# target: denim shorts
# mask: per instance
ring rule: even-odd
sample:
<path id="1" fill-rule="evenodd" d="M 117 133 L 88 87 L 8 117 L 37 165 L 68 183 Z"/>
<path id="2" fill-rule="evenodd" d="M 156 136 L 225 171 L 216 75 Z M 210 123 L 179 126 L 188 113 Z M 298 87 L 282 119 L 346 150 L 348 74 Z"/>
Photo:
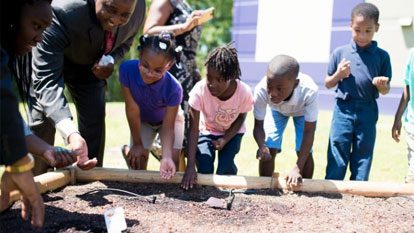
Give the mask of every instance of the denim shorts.
<path id="1" fill-rule="evenodd" d="M 266 143 L 267 147 L 274 149 L 279 153 L 283 150 L 281 147 L 283 138 L 283 134 L 287 124 L 290 116 L 286 116 L 282 114 L 277 111 L 268 109 L 267 112 L 264 123 L 264 128 L 266 135 Z M 303 136 L 305 120 L 304 121 L 304 116 L 297 116 L 293 117 L 293 123 L 294 121 L 296 139 L 295 142 L 296 143 L 295 150 L 299 153 L 301 145 Z"/>

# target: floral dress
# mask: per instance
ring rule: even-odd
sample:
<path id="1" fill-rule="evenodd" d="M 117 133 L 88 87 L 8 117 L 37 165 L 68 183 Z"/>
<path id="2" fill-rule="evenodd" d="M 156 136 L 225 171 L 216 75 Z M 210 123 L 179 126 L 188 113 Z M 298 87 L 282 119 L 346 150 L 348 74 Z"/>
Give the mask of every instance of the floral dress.
<path id="1" fill-rule="evenodd" d="M 201 34 L 201 26 L 197 26 L 190 31 L 175 37 L 176 46 L 182 46 L 183 50 L 179 63 L 175 64 L 169 71 L 181 84 L 183 89 L 183 100 L 181 105 L 185 114 L 185 132 L 188 132 L 189 126 L 189 104 L 188 106 L 189 93 L 194 86 L 196 82 L 200 80 L 200 76 L 196 62 L 196 53 Z M 191 14 L 192 9 L 185 0 L 169 0 L 174 10 L 168 19 L 166 25 L 172 25 L 184 23 Z M 184 143 L 185 147 L 187 143 L 187 140 L 185 136 Z"/>

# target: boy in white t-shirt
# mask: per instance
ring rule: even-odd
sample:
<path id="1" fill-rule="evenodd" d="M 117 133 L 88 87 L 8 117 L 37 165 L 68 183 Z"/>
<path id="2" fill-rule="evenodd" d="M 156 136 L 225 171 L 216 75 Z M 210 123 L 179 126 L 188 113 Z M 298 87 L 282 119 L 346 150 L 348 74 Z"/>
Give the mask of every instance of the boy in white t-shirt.
<path id="1" fill-rule="evenodd" d="M 318 111 L 317 97 L 318 87 L 310 77 L 299 72 L 299 63 L 293 58 L 286 55 L 278 55 L 272 59 L 268 67 L 266 77 L 263 78 L 256 87 L 254 95 L 255 102 L 254 107 L 254 113 L 255 121 L 253 133 L 258 146 L 257 155 L 259 162 L 259 174 L 262 176 L 272 176 L 274 169 L 274 161 L 277 153 L 281 153 L 281 148 L 283 133 L 289 119 L 289 117 L 293 117 L 295 127 L 296 139 L 296 150 L 298 157 L 296 164 L 289 174 L 285 178 L 288 186 L 297 185 L 301 182 L 302 178 L 313 178 L 314 162 L 312 156 L 312 148 L 316 126 Z"/>

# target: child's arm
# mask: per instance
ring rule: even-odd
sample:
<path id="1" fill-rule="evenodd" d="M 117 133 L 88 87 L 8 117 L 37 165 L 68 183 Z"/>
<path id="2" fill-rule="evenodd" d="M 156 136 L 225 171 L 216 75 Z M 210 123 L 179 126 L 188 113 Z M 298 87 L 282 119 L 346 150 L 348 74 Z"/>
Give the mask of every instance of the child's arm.
<path id="1" fill-rule="evenodd" d="M 329 89 L 335 87 L 338 83 L 340 81 L 346 78 L 348 78 L 351 73 L 350 66 L 350 61 L 348 61 L 344 57 L 338 65 L 338 67 L 336 71 L 333 75 L 329 76 L 330 75 L 326 76 L 325 81 L 325 86 Z"/>
<path id="2" fill-rule="evenodd" d="M 384 95 L 388 93 L 390 89 L 389 78 L 387 77 L 381 76 L 379 77 L 375 77 L 372 82 L 373 84 L 378 90 L 382 95 Z"/>
<path id="3" fill-rule="evenodd" d="M 401 141 L 399 140 L 400 136 L 402 125 L 401 119 L 404 112 L 410 99 L 409 90 L 409 85 L 406 85 L 403 91 L 398 108 L 395 114 L 394 122 L 392 128 L 392 138 L 397 142 Z"/>
<path id="4" fill-rule="evenodd" d="M 264 130 L 263 125 L 264 120 L 261 120 L 255 119 L 253 133 L 254 138 L 258 146 L 258 149 L 256 155 L 257 159 L 260 160 L 266 161 L 271 159 L 270 152 L 268 148 L 265 143 L 265 134 Z"/>
<path id="5" fill-rule="evenodd" d="M 140 109 L 134 100 L 129 89 L 123 86 L 122 85 L 122 90 L 125 101 L 125 109 L 128 122 L 131 134 L 132 140 L 132 146 L 127 156 L 130 165 L 132 169 L 140 169 L 141 156 L 146 156 L 145 150 L 143 146 L 140 134 L 141 121 L 140 116 Z"/>
<path id="6" fill-rule="evenodd" d="M 290 173 L 285 177 L 287 184 L 287 186 L 298 185 L 301 181 L 301 173 L 305 165 L 305 164 L 309 157 L 310 153 L 314 140 L 314 135 L 316 127 L 316 122 L 305 122 L 303 137 L 302 142 L 296 164 Z"/>
<path id="7" fill-rule="evenodd" d="M 229 129 L 227 129 L 224 135 L 220 138 L 215 141 L 213 141 L 213 144 L 216 150 L 222 150 L 227 143 L 237 134 L 244 122 L 246 117 L 247 113 L 240 113 L 238 117 L 236 119 L 231 125 Z"/>
<path id="8" fill-rule="evenodd" d="M 175 174 L 176 170 L 175 165 L 172 159 L 173 148 L 174 138 L 174 128 L 175 120 L 177 116 L 178 109 L 179 105 L 171 107 L 167 107 L 166 113 L 163 119 L 163 122 L 161 128 L 162 133 L 161 136 L 162 154 L 162 158 L 160 166 L 160 173 L 162 178 L 167 179 L 171 179 Z"/>
<path id="9" fill-rule="evenodd" d="M 185 172 L 181 183 L 181 187 L 187 190 L 197 183 L 197 174 L 195 171 L 195 160 L 197 147 L 198 143 L 199 133 L 199 125 L 200 111 L 195 110 L 194 108 L 190 107 L 190 125 L 188 134 L 187 139 L 188 137 L 188 154 L 187 167 Z"/>

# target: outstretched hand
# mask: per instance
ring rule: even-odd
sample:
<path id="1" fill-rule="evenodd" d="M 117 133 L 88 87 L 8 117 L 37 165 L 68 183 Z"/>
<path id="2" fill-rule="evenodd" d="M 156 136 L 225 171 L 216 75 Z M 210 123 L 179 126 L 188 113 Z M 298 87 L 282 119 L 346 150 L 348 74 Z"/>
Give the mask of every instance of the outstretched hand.
<path id="1" fill-rule="evenodd" d="M 256 157 L 259 161 L 267 161 L 271 160 L 272 156 L 271 155 L 268 147 L 266 146 L 262 146 L 257 150 Z"/>
<path id="2" fill-rule="evenodd" d="M 162 158 L 160 162 L 160 174 L 162 178 L 167 180 L 172 178 L 175 175 L 176 169 L 174 162 L 171 158 Z"/>
<path id="3" fill-rule="evenodd" d="M 182 182 L 181 183 L 181 187 L 186 190 L 193 188 L 197 183 L 197 174 L 194 168 L 187 167 L 187 168 L 183 176 Z"/>
<path id="4" fill-rule="evenodd" d="M 89 159 L 88 154 L 88 150 L 86 142 L 81 135 L 77 133 L 74 133 L 70 135 L 68 139 L 69 143 L 69 147 L 77 157 L 77 161 L 75 164 L 80 168 L 84 170 L 88 170 L 93 168 L 95 167 L 97 163 L 97 158 Z"/>
<path id="5" fill-rule="evenodd" d="M 36 228 L 42 227 L 44 222 L 44 215 L 45 209 L 42 197 L 41 197 L 37 186 L 34 181 L 32 172 L 31 170 L 26 172 L 20 173 L 14 173 L 4 172 L 1 178 L 1 182 L 0 186 L 1 192 L 0 209 L 0 213 L 5 210 L 9 207 L 9 200 L 10 192 L 14 190 L 19 190 L 22 196 L 22 200 L 21 215 L 24 220 L 27 220 L 31 215 L 31 225 Z"/>
<path id="6" fill-rule="evenodd" d="M 300 185 L 302 182 L 302 175 L 301 175 L 299 170 L 296 166 L 295 168 L 291 170 L 289 174 L 285 177 L 287 187 L 290 188 Z"/>

